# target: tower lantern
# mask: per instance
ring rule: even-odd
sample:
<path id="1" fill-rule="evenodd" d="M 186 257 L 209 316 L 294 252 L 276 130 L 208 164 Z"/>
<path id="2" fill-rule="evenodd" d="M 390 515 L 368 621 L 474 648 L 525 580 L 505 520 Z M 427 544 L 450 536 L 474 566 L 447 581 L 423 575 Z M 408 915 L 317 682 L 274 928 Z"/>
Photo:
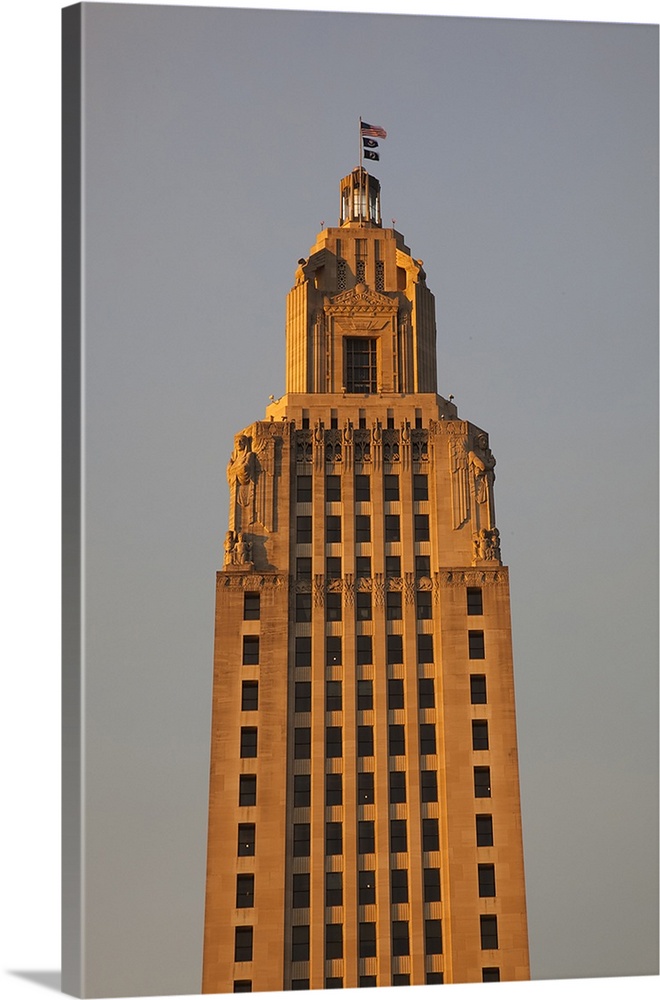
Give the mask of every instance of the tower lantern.
<path id="1" fill-rule="evenodd" d="M 361 167 L 357 167 L 350 174 L 343 178 L 340 184 L 340 226 L 355 225 L 366 225 L 381 227 L 380 184 L 378 180 Z"/>

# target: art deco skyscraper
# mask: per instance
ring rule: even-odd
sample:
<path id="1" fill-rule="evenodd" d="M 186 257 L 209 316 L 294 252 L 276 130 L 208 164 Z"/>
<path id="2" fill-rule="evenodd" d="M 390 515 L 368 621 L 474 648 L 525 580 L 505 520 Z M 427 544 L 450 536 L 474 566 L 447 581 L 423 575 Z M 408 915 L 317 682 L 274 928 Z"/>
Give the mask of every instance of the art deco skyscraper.
<path id="1" fill-rule="evenodd" d="M 435 309 L 421 260 L 414 259 L 397 230 L 381 227 L 379 182 L 360 167 L 340 181 L 340 224 L 320 233 L 308 257 L 300 260 L 286 308 L 286 394 L 237 435 L 228 468 L 230 509 L 223 570 L 217 574 L 216 627 L 203 992 L 226 992 L 527 979 L 529 975 L 510 622 L 508 573 L 501 560 L 493 502 L 494 460 L 485 431 L 460 418 L 453 403 L 437 395 Z"/>

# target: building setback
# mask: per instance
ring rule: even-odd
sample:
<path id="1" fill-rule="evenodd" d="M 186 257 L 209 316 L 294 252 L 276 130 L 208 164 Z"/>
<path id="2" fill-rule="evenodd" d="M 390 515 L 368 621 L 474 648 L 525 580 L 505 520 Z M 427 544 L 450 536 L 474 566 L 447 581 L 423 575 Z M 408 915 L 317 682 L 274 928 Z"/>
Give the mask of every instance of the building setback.
<path id="1" fill-rule="evenodd" d="M 459 418 L 455 404 L 437 395 L 435 307 L 421 260 L 414 259 L 399 232 L 381 226 L 379 182 L 359 167 L 340 182 L 340 224 L 320 233 L 307 258 L 299 260 L 286 317 L 286 394 L 267 408 L 266 417 L 237 433 L 228 469 L 230 508 L 223 569 L 217 575 L 216 620 L 203 993 L 528 979 L 529 971 L 515 716 L 508 571 L 502 564 L 493 502 L 494 461 L 485 431 Z"/>

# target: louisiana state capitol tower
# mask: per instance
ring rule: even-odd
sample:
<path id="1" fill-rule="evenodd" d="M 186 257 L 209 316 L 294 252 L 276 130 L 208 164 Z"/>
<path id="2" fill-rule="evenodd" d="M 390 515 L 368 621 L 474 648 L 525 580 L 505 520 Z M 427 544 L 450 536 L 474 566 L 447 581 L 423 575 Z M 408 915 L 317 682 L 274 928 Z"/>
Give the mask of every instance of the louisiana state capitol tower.
<path id="1" fill-rule="evenodd" d="M 230 503 L 222 569 L 217 574 L 210 793 L 203 984 L 206 993 L 476 982 L 529 979 L 529 969 L 515 714 L 508 571 L 502 562 L 494 504 L 495 462 L 486 432 L 459 416 L 455 405 L 437 394 L 435 306 L 423 266 L 395 229 L 382 226 L 379 182 L 360 166 L 340 181 L 340 223 L 322 231 L 296 271 L 286 310 L 286 394 L 266 408 L 266 416 L 237 433 L 227 469 Z"/>

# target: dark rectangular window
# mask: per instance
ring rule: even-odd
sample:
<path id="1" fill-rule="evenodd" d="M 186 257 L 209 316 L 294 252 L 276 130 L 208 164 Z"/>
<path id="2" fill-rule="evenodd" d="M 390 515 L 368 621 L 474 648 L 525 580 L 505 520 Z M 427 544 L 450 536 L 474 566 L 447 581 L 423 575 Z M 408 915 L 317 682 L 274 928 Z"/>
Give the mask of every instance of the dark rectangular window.
<path id="1" fill-rule="evenodd" d="M 310 759 L 311 755 L 311 731 L 309 727 L 296 727 L 294 730 L 294 759 Z"/>
<path id="2" fill-rule="evenodd" d="M 467 615 L 477 615 L 479 616 L 483 614 L 482 592 L 481 588 L 473 588 L 467 587 Z"/>
<path id="3" fill-rule="evenodd" d="M 295 693 L 294 712 L 311 712 L 311 683 L 307 681 L 297 681 L 294 688 Z"/>
<path id="4" fill-rule="evenodd" d="M 244 605 L 243 616 L 244 620 L 258 620 L 260 617 L 260 592 L 244 592 Z"/>
<path id="5" fill-rule="evenodd" d="M 240 874 L 237 876 L 236 891 L 236 908 L 250 908 L 254 906 L 254 874 Z"/>
<path id="6" fill-rule="evenodd" d="M 298 593 L 296 596 L 295 620 L 298 622 L 311 622 L 312 618 L 312 597 L 311 593 Z"/>
<path id="7" fill-rule="evenodd" d="M 478 864 L 478 875 L 479 897 L 493 897 L 496 895 L 495 880 L 495 866 L 492 864 Z"/>
<path id="8" fill-rule="evenodd" d="M 420 734 L 420 754 L 432 755 L 436 753 L 436 744 L 435 723 L 422 723 L 419 728 Z"/>
<path id="9" fill-rule="evenodd" d="M 293 823 L 293 857 L 309 857 L 310 853 L 310 823 Z"/>
<path id="10" fill-rule="evenodd" d="M 429 497 L 428 488 L 428 474 L 414 474 L 413 479 L 413 501 L 427 501 Z"/>
<path id="11" fill-rule="evenodd" d="M 239 806 L 251 806 L 256 804 L 256 794 L 257 780 L 256 775 L 246 774 L 242 774 L 239 778 Z"/>
<path id="12" fill-rule="evenodd" d="M 440 870 L 437 868 L 424 868 L 424 902 L 432 902 L 441 900 L 440 879 Z"/>
<path id="13" fill-rule="evenodd" d="M 252 980 L 237 980 L 233 982 L 233 992 L 236 993 L 248 992 L 252 992 Z"/>
<path id="14" fill-rule="evenodd" d="M 235 928 L 235 942 L 234 961 L 239 962 L 247 962 L 252 961 L 253 953 L 253 927 L 239 926 Z"/>
<path id="15" fill-rule="evenodd" d="M 338 855 L 342 854 L 343 847 L 342 828 L 341 822 L 326 822 L 325 845 L 325 852 L 327 856 L 334 855 Z"/>
<path id="16" fill-rule="evenodd" d="M 374 821 L 370 820 L 360 820 L 358 823 L 358 853 L 363 854 L 372 854 L 375 850 L 375 844 Z"/>
<path id="17" fill-rule="evenodd" d="M 371 556 L 356 556 L 356 576 L 359 578 L 371 578 Z"/>
<path id="18" fill-rule="evenodd" d="M 376 896 L 375 883 L 375 870 L 360 870 L 358 873 L 358 901 L 359 905 L 367 905 L 374 904 Z"/>
<path id="19" fill-rule="evenodd" d="M 254 856 L 255 852 L 255 824 L 239 824 L 238 829 L 238 847 L 237 852 L 238 856 Z"/>
<path id="20" fill-rule="evenodd" d="M 418 620 L 427 620 L 432 618 L 432 596 L 431 591 L 418 591 L 416 597 L 417 595 L 416 607 Z"/>
<path id="21" fill-rule="evenodd" d="M 325 595 L 325 599 L 326 621 L 342 621 L 342 610 L 341 593 L 330 592 Z"/>
<path id="22" fill-rule="evenodd" d="M 296 575 L 299 580 L 311 580 L 311 571 L 312 567 L 311 562 L 311 557 L 296 557 Z"/>
<path id="23" fill-rule="evenodd" d="M 404 688 L 402 679 L 388 679 L 388 710 L 398 710 L 404 708 Z"/>
<path id="24" fill-rule="evenodd" d="M 311 636 L 299 636 L 295 638 L 295 663 L 296 667 L 300 667 L 311 666 Z"/>
<path id="25" fill-rule="evenodd" d="M 430 536 L 429 531 L 429 514 L 414 514 L 414 540 L 417 542 L 429 541 Z"/>
<path id="26" fill-rule="evenodd" d="M 392 921 L 392 955 L 395 956 L 409 955 L 410 953 L 408 921 Z"/>
<path id="27" fill-rule="evenodd" d="M 439 851 L 439 827 L 438 820 L 434 818 L 427 818 L 422 820 L 422 845 L 423 851 L 430 852 L 435 851 Z"/>
<path id="28" fill-rule="evenodd" d="M 243 656 L 242 663 L 245 665 L 259 664 L 259 636 L 247 635 L 243 637 Z"/>
<path id="29" fill-rule="evenodd" d="M 377 338 L 366 338 L 344 337 L 344 354 L 345 388 L 348 393 L 377 393 Z"/>
<path id="30" fill-rule="evenodd" d="M 358 665 L 369 664 L 373 663 L 372 644 L 372 639 L 371 635 L 356 635 L 356 662 Z"/>
<path id="31" fill-rule="evenodd" d="M 376 957 L 376 924 L 373 922 L 359 922 L 359 958 Z"/>
<path id="32" fill-rule="evenodd" d="M 299 979 L 291 979 L 291 990 L 309 990 L 309 978 L 301 978 Z"/>
<path id="33" fill-rule="evenodd" d="M 485 675 L 470 675 L 471 704 L 487 704 L 486 679 Z"/>
<path id="34" fill-rule="evenodd" d="M 374 975 L 361 975 L 359 978 L 359 987 L 377 987 L 377 977 Z M 375 949 L 375 942 L 374 947 Z"/>
<path id="35" fill-rule="evenodd" d="M 257 756 L 257 727 L 241 727 L 240 740 L 240 754 L 241 758 L 253 758 Z"/>
<path id="36" fill-rule="evenodd" d="M 370 591 L 358 591 L 356 595 L 356 619 L 360 621 L 372 620 L 372 595 Z"/>
<path id="37" fill-rule="evenodd" d="M 474 793 L 476 798 L 491 797 L 490 767 L 474 767 Z"/>
<path id="38" fill-rule="evenodd" d="M 400 498 L 399 483 L 399 476 L 395 474 L 384 474 L 384 501 L 398 501 Z"/>
<path id="39" fill-rule="evenodd" d="M 296 519 L 296 540 L 297 544 L 311 544 L 312 540 L 312 520 L 311 516 L 305 515 L 299 515 Z"/>
<path id="40" fill-rule="evenodd" d="M 326 907 L 339 906 L 343 906 L 343 876 L 341 872 L 327 872 L 325 879 L 325 903 Z"/>
<path id="41" fill-rule="evenodd" d="M 294 792 L 293 803 L 294 807 L 309 807 L 311 799 L 311 780 L 309 774 L 294 775 L 293 781 L 294 785 Z"/>
<path id="42" fill-rule="evenodd" d="M 427 919 L 425 922 L 425 951 L 427 955 L 442 954 L 442 944 L 441 921 L 438 919 Z"/>
<path id="43" fill-rule="evenodd" d="M 343 778 L 341 773 L 331 773 L 325 775 L 325 784 L 326 806 L 341 805 L 343 800 Z"/>
<path id="44" fill-rule="evenodd" d="M 394 556 L 388 555 L 385 559 L 385 566 L 386 576 L 389 578 L 401 578 L 401 561 L 400 556 Z"/>
<path id="45" fill-rule="evenodd" d="M 361 711 L 369 710 L 373 709 L 373 684 L 371 680 L 357 680 L 357 709 Z"/>
<path id="46" fill-rule="evenodd" d="M 485 655 L 484 632 L 481 630 L 470 630 L 468 633 L 468 641 L 469 659 L 484 659 Z"/>
<path id="47" fill-rule="evenodd" d="M 388 751 L 390 756 L 401 756 L 405 755 L 405 734 L 403 725 L 395 724 L 389 724 L 389 741 Z"/>
<path id="48" fill-rule="evenodd" d="M 387 664 L 396 664 L 403 663 L 403 635 L 389 634 L 387 637 Z"/>
<path id="49" fill-rule="evenodd" d="M 408 873 L 406 869 L 393 869 L 391 872 L 391 903 L 408 903 Z"/>
<path id="50" fill-rule="evenodd" d="M 417 653 L 418 663 L 432 663 L 434 660 L 433 635 L 421 633 L 417 635 Z"/>
<path id="51" fill-rule="evenodd" d="M 342 756 L 342 728 L 338 726 L 330 726 L 326 728 L 326 758 L 338 758 Z"/>
<path id="52" fill-rule="evenodd" d="M 355 475 L 355 502 L 370 502 L 370 475 Z"/>
<path id="53" fill-rule="evenodd" d="M 430 579 L 430 556 L 424 555 L 415 556 L 415 574 L 417 578 L 425 577 Z"/>
<path id="54" fill-rule="evenodd" d="M 396 542 L 400 541 L 400 517 L 396 514 L 385 515 L 385 542 Z"/>
<path id="55" fill-rule="evenodd" d="M 421 802 L 434 802 L 438 801 L 437 774 L 435 770 L 423 770 L 421 773 Z"/>
<path id="56" fill-rule="evenodd" d="M 291 959 L 293 962 L 300 961 L 309 961 L 309 925 L 294 925 L 292 928 L 292 944 Z"/>
<path id="57" fill-rule="evenodd" d="M 386 618 L 389 620 L 400 620 L 402 617 L 402 595 L 401 591 L 388 591 L 386 594 Z"/>
<path id="58" fill-rule="evenodd" d="M 371 519 L 369 515 L 356 515 L 355 522 L 355 543 L 366 543 L 371 541 Z"/>
<path id="59" fill-rule="evenodd" d="M 404 771 L 391 771 L 389 777 L 389 787 L 390 803 L 401 803 L 406 801 L 406 775 Z"/>
<path id="60" fill-rule="evenodd" d="M 326 703 L 325 707 L 327 712 L 338 712 L 342 711 L 342 681 L 326 681 Z"/>
<path id="61" fill-rule="evenodd" d="M 296 488 L 296 500 L 300 503 L 312 503 L 312 475 L 300 475 L 297 477 Z"/>
<path id="62" fill-rule="evenodd" d="M 258 681 L 243 681 L 241 695 L 241 711 L 254 711 L 258 710 Z"/>
<path id="63" fill-rule="evenodd" d="M 342 663 L 342 636 L 326 636 L 326 666 L 339 665 Z"/>
<path id="64" fill-rule="evenodd" d="M 293 908 L 308 908 L 310 904 L 310 877 L 309 873 L 293 874 L 293 883 L 292 904 Z"/>
<path id="65" fill-rule="evenodd" d="M 336 515 L 328 515 L 326 519 L 326 543 L 341 543 L 341 517 Z"/>
<path id="66" fill-rule="evenodd" d="M 500 969 L 497 967 L 483 967 L 482 970 L 482 982 L 500 982 Z"/>
<path id="67" fill-rule="evenodd" d="M 477 846 L 493 846 L 493 831 L 492 816 L 488 814 L 476 815 L 476 840 Z"/>
<path id="68" fill-rule="evenodd" d="M 358 805 L 372 804 L 374 801 L 374 776 L 373 772 L 364 772 L 358 772 L 357 779 L 357 799 Z"/>
<path id="69" fill-rule="evenodd" d="M 410 986 L 410 973 L 392 973 L 392 986 Z"/>
<path id="70" fill-rule="evenodd" d="M 373 726 L 369 725 L 359 725 L 357 728 L 357 757 L 372 757 L 374 752 L 373 733 Z"/>
<path id="71" fill-rule="evenodd" d="M 325 484 L 326 490 L 326 494 L 325 498 L 327 503 L 336 502 L 341 502 L 341 477 L 338 475 L 327 475 Z"/>
<path id="72" fill-rule="evenodd" d="M 498 949 L 498 939 L 497 916 L 491 915 L 480 915 L 481 945 L 482 950 Z"/>
<path id="73" fill-rule="evenodd" d="M 339 959 L 343 957 L 343 929 L 342 924 L 336 923 L 326 925 L 325 956 L 326 960 Z"/>
<path id="74" fill-rule="evenodd" d="M 405 819 L 394 819 L 390 821 L 390 851 L 393 853 L 405 853 L 407 850 L 407 827 Z"/>
<path id="75" fill-rule="evenodd" d="M 342 574 L 341 561 L 341 557 L 326 557 L 326 574 L 329 579 L 340 579 Z"/>
<path id="76" fill-rule="evenodd" d="M 439 985 L 444 984 L 444 976 L 443 972 L 435 971 L 430 971 L 426 973 L 426 977 L 425 981 L 427 985 Z"/>
<path id="77" fill-rule="evenodd" d="M 419 709 L 435 708 L 434 682 L 434 678 L 420 678 L 418 682 L 418 691 Z"/>
<path id="78" fill-rule="evenodd" d="M 473 750 L 489 750 L 489 745 L 488 720 L 472 720 L 472 744 Z"/>

